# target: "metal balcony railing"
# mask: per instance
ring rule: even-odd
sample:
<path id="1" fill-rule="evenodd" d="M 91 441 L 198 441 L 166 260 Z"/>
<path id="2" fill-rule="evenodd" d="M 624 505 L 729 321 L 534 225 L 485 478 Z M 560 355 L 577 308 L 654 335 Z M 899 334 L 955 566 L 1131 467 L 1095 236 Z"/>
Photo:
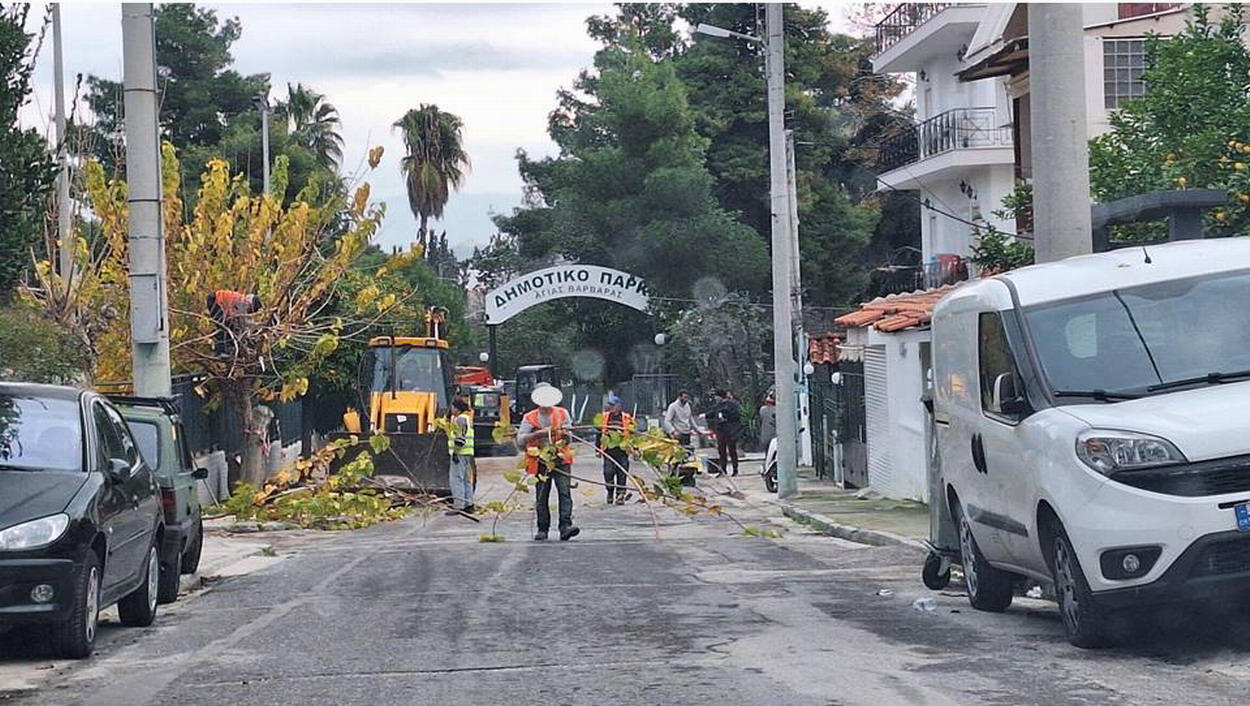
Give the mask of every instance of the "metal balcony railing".
<path id="1" fill-rule="evenodd" d="M 917 3 L 903 2 L 875 26 L 876 50 L 878 54 L 882 53 L 922 24 L 955 3 Z"/>
<path id="2" fill-rule="evenodd" d="M 1012 143 L 1012 133 L 1010 127 L 996 127 L 996 110 L 992 108 L 963 108 L 950 110 L 933 117 L 883 141 L 880 148 L 879 164 L 882 172 L 889 171 L 940 154 L 954 150 L 996 147 L 1010 147 Z"/>

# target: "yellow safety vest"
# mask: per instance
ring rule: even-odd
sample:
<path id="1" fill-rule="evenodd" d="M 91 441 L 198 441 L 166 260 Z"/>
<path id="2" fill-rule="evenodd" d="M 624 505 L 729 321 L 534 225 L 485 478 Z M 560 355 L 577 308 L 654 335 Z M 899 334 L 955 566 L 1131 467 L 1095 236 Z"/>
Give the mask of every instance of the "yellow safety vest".
<path id="1" fill-rule="evenodd" d="M 454 428 L 454 419 L 464 419 L 466 423 L 466 430 L 464 436 L 465 443 L 463 447 L 457 448 L 456 443 L 457 434 L 453 433 L 448 435 L 448 449 L 450 455 L 474 456 L 475 450 L 475 435 L 472 417 L 467 411 L 453 418 L 453 430 Z"/>

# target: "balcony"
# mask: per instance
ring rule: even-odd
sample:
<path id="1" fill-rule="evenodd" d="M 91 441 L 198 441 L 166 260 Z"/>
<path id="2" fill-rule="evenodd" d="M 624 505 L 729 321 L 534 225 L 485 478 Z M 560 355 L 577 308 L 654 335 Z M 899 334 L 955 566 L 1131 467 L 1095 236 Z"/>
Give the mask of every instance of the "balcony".
<path id="1" fill-rule="evenodd" d="M 986 5 L 961 3 L 902 3 L 875 26 L 876 54 L 873 60 L 874 70 L 880 73 L 889 73 L 918 71 L 935 58 L 954 55 L 971 40 L 986 9 Z"/>
<path id="2" fill-rule="evenodd" d="M 946 8 L 954 3 L 902 3 L 880 22 L 875 27 L 876 48 L 877 54 L 883 53 L 897 42 Z"/>
<path id="3" fill-rule="evenodd" d="M 906 188 L 888 177 L 890 172 L 921 163 L 943 155 L 951 155 L 951 166 L 973 166 L 985 164 L 1010 164 L 1014 162 L 1013 138 L 1011 127 L 998 127 L 995 108 L 980 107 L 955 109 L 937 115 L 899 134 L 887 138 L 880 146 L 879 163 L 884 182 L 896 188 Z M 934 169 L 925 169 L 931 174 Z M 918 174 L 911 177 L 921 178 Z"/>

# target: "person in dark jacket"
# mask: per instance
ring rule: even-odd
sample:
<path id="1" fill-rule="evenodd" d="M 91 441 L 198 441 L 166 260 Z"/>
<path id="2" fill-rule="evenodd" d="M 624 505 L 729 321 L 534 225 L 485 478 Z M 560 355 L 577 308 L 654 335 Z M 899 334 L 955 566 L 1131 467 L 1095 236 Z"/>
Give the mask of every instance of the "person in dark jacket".
<path id="1" fill-rule="evenodd" d="M 713 393 L 716 400 L 712 413 L 715 424 L 715 435 L 717 440 L 718 450 L 719 475 L 724 475 L 732 462 L 732 475 L 737 476 L 739 471 L 739 461 L 737 445 L 741 434 L 742 425 L 740 407 L 731 394 L 722 389 Z"/>

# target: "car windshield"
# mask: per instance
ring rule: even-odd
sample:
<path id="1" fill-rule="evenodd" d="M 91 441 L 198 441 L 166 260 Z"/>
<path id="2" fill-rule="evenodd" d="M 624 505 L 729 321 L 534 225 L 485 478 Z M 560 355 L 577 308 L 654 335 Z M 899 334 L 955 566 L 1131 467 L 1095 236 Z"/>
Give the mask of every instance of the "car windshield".
<path id="1" fill-rule="evenodd" d="M 77 401 L 5 394 L 0 393 L 0 469 L 30 471 L 83 471 L 81 419 Z"/>
<path id="2" fill-rule="evenodd" d="M 372 390 L 377 391 L 437 391 L 439 407 L 444 407 L 449 403 L 446 398 L 447 376 L 448 371 L 444 367 L 443 356 L 439 349 L 431 348 L 405 347 L 375 349 L 372 382 Z"/>
<path id="3" fill-rule="evenodd" d="M 1156 283 L 1028 309 L 1024 313 L 1044 372 L 1054 391 L 1154 392 L 1157 386 L 1186 381 L 1201 385 L 1210 376 L 1216 378 L 1250 370 L 1250 308 L 1244 305 L 1250 297 L 1250 272 Z"/>

